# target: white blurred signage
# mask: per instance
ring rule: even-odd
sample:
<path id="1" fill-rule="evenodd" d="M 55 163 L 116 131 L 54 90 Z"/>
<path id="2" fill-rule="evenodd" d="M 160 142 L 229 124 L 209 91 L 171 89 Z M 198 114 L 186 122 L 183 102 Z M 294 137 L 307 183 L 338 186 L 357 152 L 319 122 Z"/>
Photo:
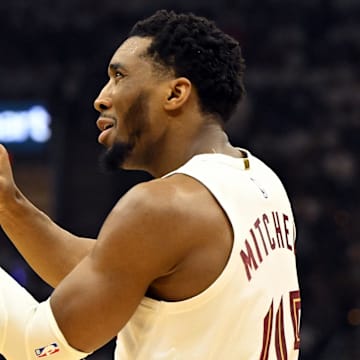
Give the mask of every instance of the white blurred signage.
<path id="1" fill-rule="evenodd" d="M 45 143 L 51 138 L 51 130 L 50 126 L 51 122 L 51 117 L 45 108 L 40 105 L 34 105 L 25 110 L 0 110 L 0 143 L 21 143 L 26 142 Z"/>

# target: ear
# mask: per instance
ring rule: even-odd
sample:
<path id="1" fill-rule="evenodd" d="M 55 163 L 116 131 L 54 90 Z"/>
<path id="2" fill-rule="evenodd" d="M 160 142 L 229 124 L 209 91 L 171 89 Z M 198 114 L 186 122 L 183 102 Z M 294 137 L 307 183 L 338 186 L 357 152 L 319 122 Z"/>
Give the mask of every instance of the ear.
<path id="1" fill-rule="evenodd" d="M 164 108 L 169 111 L 176 110 L 178 109 L 186 103 L 190 96 L 192 87 L 191 83 L 188 79 L 184 77 L 180 77 L 170 81 L 167 93 L 167 96 L 164 103 Z"/>

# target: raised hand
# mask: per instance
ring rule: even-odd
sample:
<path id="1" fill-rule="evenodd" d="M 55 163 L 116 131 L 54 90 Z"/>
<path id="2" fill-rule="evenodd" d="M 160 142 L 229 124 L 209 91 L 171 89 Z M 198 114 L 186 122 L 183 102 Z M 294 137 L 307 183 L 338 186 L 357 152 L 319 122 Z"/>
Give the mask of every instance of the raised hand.
<path id="1" fill-rule="evenodd" d="M 0 215 L 5 211 L 11 202 L 15 200 L 16 196 L 17 188 L 14 181 L 13 175 L 8 153 L 5 147 L 0 143 Z"/>

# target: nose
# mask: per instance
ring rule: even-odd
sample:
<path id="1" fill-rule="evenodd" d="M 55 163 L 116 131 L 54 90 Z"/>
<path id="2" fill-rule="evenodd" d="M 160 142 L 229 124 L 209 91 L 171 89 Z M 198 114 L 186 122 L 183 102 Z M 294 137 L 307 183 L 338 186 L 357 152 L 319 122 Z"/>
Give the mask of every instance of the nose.
<path id="1" fill-rule="evenodd" d="M 94 102 L 94 108 L 99 112 L 110 109 L 112 105 L 111 99 L 107 96 L 106 97 L 103 91 L 101 91 L 101 92 Z"/>

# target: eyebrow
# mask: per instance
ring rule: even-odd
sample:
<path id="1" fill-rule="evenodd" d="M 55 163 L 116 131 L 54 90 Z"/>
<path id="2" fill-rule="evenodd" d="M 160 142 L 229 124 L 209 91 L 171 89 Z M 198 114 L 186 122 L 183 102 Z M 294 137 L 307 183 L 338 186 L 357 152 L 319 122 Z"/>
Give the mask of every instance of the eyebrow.
<path id="1" fill-rule="evenodd" d="M 109 69 L 112 71 L 121 70 L 127 70 L 125 66 L 121 63 L 119 62 L 115 62 L 117 63 L 112 63 L 109 65 Z"/>

